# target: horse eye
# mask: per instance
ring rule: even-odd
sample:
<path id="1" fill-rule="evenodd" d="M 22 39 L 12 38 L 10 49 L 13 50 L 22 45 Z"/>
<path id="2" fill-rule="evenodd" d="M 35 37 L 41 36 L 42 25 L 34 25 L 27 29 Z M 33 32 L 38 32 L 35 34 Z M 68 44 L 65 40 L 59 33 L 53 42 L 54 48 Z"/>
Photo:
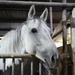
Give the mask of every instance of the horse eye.
<path id="1" fill-rule="evenodd" d="M 31 32 L 33 33 L 37 33 L 37 29 L 36 28 L 32 28 Z"/>

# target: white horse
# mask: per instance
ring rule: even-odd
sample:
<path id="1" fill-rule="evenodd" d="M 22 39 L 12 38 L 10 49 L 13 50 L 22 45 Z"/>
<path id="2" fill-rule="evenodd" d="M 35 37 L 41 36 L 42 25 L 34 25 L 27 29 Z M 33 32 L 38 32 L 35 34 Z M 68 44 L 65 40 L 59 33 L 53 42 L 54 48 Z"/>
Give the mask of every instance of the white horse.
<path id="1" fill-rule="evenodd" d="M 47 25 L 46 22 L 48 14 L 48 9 L 46 8 L 43 12 L 40 17 L 36 17 L 34 16 L 35 14 L 35 9 L 34 5 L 32 5 L 28 13 L 28 17 L 27 20 L 23 23 L 22 24 L 22 25 L 15 30 L 11 30 L 11 31 L 7 33 L 1 41 L 0 46 L 0 54 L 25 54 L 26 51 L 28 54 L 33 54 L 40 59 L 45 63 L 46 63 L 49 69 L 55 67 L 57 63 L 57 61 L 59 58 L 59 54 L 57 49 L 50 35 L 50 29 Z M 8 67 L 11 66 L 12 66 L 12 59 L 6 59 L 5 68 L 6 70 L 8 65 Z M 3 69 L 3 59 L 0 59 L 0 69 L 4 70 Z M 17 64 L 19 63 L 18 59 L 16 59 L 15 63 Z"/>

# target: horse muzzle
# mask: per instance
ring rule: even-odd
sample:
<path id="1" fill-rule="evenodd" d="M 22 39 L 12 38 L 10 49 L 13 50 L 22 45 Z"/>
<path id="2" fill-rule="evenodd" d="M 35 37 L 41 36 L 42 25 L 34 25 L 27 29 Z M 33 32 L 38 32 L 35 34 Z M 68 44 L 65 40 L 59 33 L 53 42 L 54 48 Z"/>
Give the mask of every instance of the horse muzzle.
<path id="1" fill-rule="evenodd" d="M 44 63 L 45 68 L 49 69 L 53 69 L 59 66 L 60 60 L 60 55 L 59 54 L 55 54 L 51 56 L 50 59 L 45 59 L 45 65 Z"/>

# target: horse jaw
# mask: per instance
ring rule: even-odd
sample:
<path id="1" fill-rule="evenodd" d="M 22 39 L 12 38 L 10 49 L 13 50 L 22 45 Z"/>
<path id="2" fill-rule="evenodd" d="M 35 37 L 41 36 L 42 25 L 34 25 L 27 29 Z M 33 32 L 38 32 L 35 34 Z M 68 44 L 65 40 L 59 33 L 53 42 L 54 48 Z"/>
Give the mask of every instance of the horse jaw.
<path id="1" fill-rule="evenodd" d="M 37 51 L 35 56 L 44 62 L 45 62 L 44 57 L 38 52 Z"/>

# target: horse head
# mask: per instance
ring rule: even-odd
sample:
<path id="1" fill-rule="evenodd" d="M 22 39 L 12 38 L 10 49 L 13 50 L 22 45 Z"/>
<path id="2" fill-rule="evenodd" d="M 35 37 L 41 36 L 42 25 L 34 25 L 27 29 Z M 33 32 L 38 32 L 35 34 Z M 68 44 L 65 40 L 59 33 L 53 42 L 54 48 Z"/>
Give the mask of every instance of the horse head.
<path id="1" fill-rule="evenodd" d="M 44 62 L 48 68 L 53 68 L 57 65 L 59 58 L 59 53 L 51 37 L 50 32 L 50 28 L 48 27 L 46 22 L 48 14 L 48 9 L 46 8 L 43 12 L 40 17 L 35 17 L 35 9 L 34 5 L 32 5 L 28 13 L 28 17 L 26 23 L 25 21 L 25 25 L 23 25 L 22 30 L 23 30 L 22 35 L 23 37 L 25 33 L 25 37 L 23 38 L 23 42 L 26 42 L 24 44 L 25 46 L 26 52 L 30 53 L 28 54 L 33 54 Z"/>

